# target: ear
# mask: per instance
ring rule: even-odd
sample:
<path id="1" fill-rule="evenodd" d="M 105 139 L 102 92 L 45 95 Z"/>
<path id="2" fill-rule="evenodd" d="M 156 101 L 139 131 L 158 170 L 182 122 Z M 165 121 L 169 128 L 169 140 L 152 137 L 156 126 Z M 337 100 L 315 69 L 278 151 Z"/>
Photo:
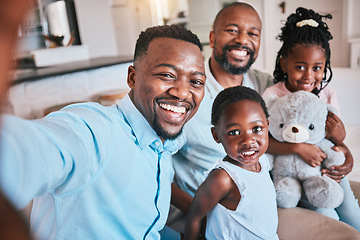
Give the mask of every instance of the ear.
<path id="1" fill-rule="evenodd" d="M 280 59 L 280 65 L 283 72 L 286 73 L 286 62 L 285 58 L 281 56 Z"/>
<path id="2" fill-rule="evenodd" d="M 214 47 L 215 37 L 214 31 L 212 31 L 214 30 L 210 31 L 209 36 L 209 45 L 212 49 Z"/>
<path id="3" fill-rule="evenodd" d="M 221 143 L 218 137 L 215 127 L 211 127 L 211 132 L 214 139 L 217 143 Z"/>
<path id="4" fill-rule="evenodd" d="M 135 85 L 136 79 L 136 70 L 134 66 L 132 65 L 131 64 L 128 68 L 127 83 L 130 88 L 133 89 Z"/>

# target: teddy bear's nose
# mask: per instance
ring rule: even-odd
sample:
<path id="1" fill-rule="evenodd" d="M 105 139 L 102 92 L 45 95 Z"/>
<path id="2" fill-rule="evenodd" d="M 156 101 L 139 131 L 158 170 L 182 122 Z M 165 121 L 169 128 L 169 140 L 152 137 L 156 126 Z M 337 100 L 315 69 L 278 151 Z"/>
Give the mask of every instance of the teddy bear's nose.
<path id="1" fill-rule="evenodd" d="M 298 128 L 294 127 L 292 127 L 292 132 L 294 133 L 298 133 L 299 132 Z"/>

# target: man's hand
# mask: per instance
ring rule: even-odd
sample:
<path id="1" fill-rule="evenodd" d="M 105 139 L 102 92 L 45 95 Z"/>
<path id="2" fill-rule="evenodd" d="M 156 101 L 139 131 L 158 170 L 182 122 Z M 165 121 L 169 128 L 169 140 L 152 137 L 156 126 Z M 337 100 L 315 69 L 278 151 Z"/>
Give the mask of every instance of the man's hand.
<path id="1" fill-rule="evenodd" d="M 31 2 L 30 0 L 0 0 L 0 105 L 2 105 L 4 97 L 9 85 L 9 79 L 8 81 L 10 65 L 11 67 L 12 51 L 16 45 L 18 27 L 25 16 L 26 11 L 29 7 Z"/>
<path id="2" fill-rule="evenodd" d="M 9 71 L 12 57 L 12 51 L 15 47 L 18 27 L 25 15 L 25 13 L 29 6 L 30 0 L 0 0 L 0 106 L 2 106 L 9 84 Z M 0 239 L 30 239 L 29 233 L 22 219 L 2 193 L 0 191 Z"/>

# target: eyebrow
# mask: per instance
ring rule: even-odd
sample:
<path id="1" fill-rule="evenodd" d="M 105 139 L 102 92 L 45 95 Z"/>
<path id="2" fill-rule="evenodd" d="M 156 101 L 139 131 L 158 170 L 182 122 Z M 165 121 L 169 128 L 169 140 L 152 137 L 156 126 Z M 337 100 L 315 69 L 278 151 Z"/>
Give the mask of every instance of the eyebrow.
<path id="1" fill-rule="evenodd" d="M 308 64 L 304 61 L 296 61 L 297 64 L 303 64 L 307 65 Z M 314 64 L 322 65 L 325 63 L 323 62 L 315 62 Z"/>
<path id="2" fill-rule="evenodd" d="M 156 64 L 155 68 L 162 67 L 168 67 L 176 71 L 179 69 L 175 66 L 170 64 L 164 63 L 162 63 L 157 65 Z M 196 72 L 192 73 L 192 75 L 199 75 L 206 76 L 205 73 L 203 73 L 198 71 L 194 71 Z"/>
<path id="3" fill-rule="evenodd" d="M 256 120 L 250 123 L 254 124 L 259 123 L 265 123 L 261 120 Z"/>
<path id="4" fill-rule="evenodd" d="M 259 124 L 259 123 L 263 124 L 264 122 L 261 120 L 254 120 L 256 121 L 252 121 L 251 124 Z M 236 123 L 233 123 L 226 126 L 226 128 L 228 128 L 236 126 L 242 126 Z"/>

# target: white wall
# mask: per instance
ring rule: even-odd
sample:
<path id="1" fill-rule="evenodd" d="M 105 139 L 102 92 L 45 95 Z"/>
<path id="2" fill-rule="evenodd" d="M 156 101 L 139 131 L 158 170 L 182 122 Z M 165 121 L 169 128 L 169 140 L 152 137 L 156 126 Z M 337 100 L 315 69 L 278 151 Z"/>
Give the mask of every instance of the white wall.
<path id="1" fill-rule="evenodd" d="M 97 57 L 121 55 L 122 56 L 132 56 L 134 51 L 135 44 L 139 34 L 148 27 L 152 26 L 157 24 L 157 14 L 154 1 L 150 0 L 124 0 L 120 1 L 112 0 L 75 0 L 80 35 L 82 43 L 90 46 L 90 57 Z"/>
<path id="2" fill-rule="evenodd" d="M 88 45 L 90 58 L 93 58 L 107 56 L 115 56 L 119 55 L 116 35 L 115 34 L 115 27 L 113 22 L 111 9 L 109 6 L 109 0 L 74 0 L 76 11 L 78 24 L 79 28 L 79 32 L 82 44 Z"/>
<path id="3" fill-rule="evenodd" d="M 90 45 L 90 57 L 122 55 L 132 55 L 136 40 L 140 32 L 148 27 L 159 23 L 157 11 L 154 0 L 124 0 L 120 1 L 100 0 L 74 0 L 78 17 L 80 34 L 83 43 Z M 275 38 L 280 32 L 282 24 L 290 13 L 294 12 L 297 7 L 301 6 L 325 13 L 333 14 L 333 19 L 327 22 L 334 37 L 330 43 L 332 50 L 332 67 L 350 67 L 350 49 L 349 38 L 360 37 L 360 29 L 358 25 L 360 18 L 359 12 L 360 8 L 360 0 L 287 0 L 284 14 L 279 6 L 282 0 L 244 0 L 256 8 L 262 19 L 263 27 L 262 39 L 259 56 L 254 66 L 265 71 L 272 72 L 277 52 L 280 47 L 280 42 Z M 187 4 L 180 4 L 182 0 L 168 0 L 168 14 L 176 13 L 176 7 L 183 8 L 189 7 L 189 28 L 196 33 L 203 42 L 208 42 L 208 36 L 215 16 L 225 2 L 233 2 L 229 0 L 187 0 Z M 209 47 L 205 47 L 206 55 L 212 52 Z M 112 2 L 120 2 L 120 4 L 109 4 Z"/>
<path id="4" fill-rule="evenodd" d="M 360 1 L 358 0 L 348 0 L 348 10 L 347 8 L 348 14 L 347 13 L 348 19 L 348 38 L 360 38 L 360 25 L 359 27 L 360 19 Z"/>
<path id="5" fill-rule="evenodd" d="M 151 4 L 152 0 L 126 0 L 124 4 L 116 6 L 111 6 L 111 10 L 114 24 L 115 28 L 116 42 L 118 49 L 119 55 L 133 56 L 136 41 L 141 31 L 145 30 L 146 28 L 157 24 L 156 12 L 155 5 Z"/>
<path id="6" fill-rule="evenodd" d="M 264 27 L 263 25 L 265 39 L 264 44 L 266 59 L 266 63 L 265 67 L 273 69 L 275 60 L 277 52 L 281 45 L 281 43 L 274 38 L 280 33 L 280 29 L 283 25 L 283 23 L 289 15 L 295 11 L 297 7 L 303 7 L 312 9 L 323 14 L 331 13 L 333 17 L 332 19 L 326 21 L 334 38 L 330 41 L 330 45 L 332 53 L 331 62 L 332 66 L 337 67 L 349 67 L 350 62 L 349 53 L 350 46 L 347 37 L 347 17 L 346 13 L 347 7 L 347 0 L 301 0 L 303 1 L 295 0 L 289 0 L 285 1 L 286 6 L 283 14 L 279 5 L 283 1 L 279 0 L 263 0 L 266 11 L 263 17 Z"/>

